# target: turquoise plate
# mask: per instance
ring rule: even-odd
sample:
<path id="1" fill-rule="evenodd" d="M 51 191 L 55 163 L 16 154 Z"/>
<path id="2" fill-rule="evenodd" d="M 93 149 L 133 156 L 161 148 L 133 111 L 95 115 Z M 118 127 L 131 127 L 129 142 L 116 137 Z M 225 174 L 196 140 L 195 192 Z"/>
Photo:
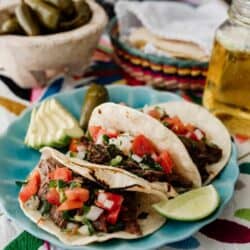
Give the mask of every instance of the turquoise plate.
<path id="1" fill-rule="evenodd" d="M 69 248 L 61 243 L 57 238 L 40 229 L 24 215 L 18 204 L 18 197 L 19 187 L 15 185 L 15 180 L 21 180 L 26 178 L 29 173 L 37 163 L 39 161 L 40 153 L 25 146 L 23 142 L 30 119 L 31 109 L 29 109 L 9 127 L 8 131 L 4 135 L 0 137 L 0 202 L 6 214 L 25 230 L 37 237 L 50 242 L 60 247 Z M 169 220 L 160 230 L 149 236 L 135 240 L 112 240 L 102 243 L 93 244 L 83 247 L 71 247 L 70 249 L 80 249 L 97 250 L 113 249 L 111 250 L 150 249 L 156 248 L 167 244 L 182 240 L 192 235 L 205 225 L 216 219 L 230 199 L 232 197 L 235 183 L 239 174 L 236 157 L 236 149 L 233 143 L 231 158 L 226 167 L 213 183 L 220 195 L 221 203 L 217 211 L 207 218 L 197 222 L 179 222 Z M 181 100 L 179 96 L 165 92 L 160 92 L 144 87 L 139 87 L 115 86 L 108 87 L 111 101 L 119 103 L 123 102 L 135 108 L 143 107 L 144 105 L 177 100 Z M 79 116 L 86 88 L 82 88 L 73 91 L 53 96 L 67 108 L 75 117 L 79 118 Z"/>

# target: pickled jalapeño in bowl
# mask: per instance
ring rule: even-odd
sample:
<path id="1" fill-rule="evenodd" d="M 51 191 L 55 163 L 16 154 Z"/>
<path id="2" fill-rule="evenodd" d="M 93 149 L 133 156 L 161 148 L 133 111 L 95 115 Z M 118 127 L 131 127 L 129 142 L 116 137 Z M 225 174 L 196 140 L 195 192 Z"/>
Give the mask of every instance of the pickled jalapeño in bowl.
<path id="1" fill-rule="evenodd" d="M 203 97 L 203 104 L 222 120 L 232 133 L 241 134 L 250 136 L 250 1 L 240 0 L 234 0 L 229 12 L 230 18 L 219 27 L 216 33 L 214 45 L 210 61 L 206 85 Z"/>

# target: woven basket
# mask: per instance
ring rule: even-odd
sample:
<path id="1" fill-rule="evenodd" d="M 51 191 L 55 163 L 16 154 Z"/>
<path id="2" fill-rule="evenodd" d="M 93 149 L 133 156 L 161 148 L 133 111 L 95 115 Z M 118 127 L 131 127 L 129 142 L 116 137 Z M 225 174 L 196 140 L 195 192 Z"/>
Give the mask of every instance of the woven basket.
<path id="1" fill-rule="evenodd" d="M 156 88 L 165 89 L 189 89 L 196 90 L 203 89 L 205 82 L 207 72 L 208 64 L 207 62 L 199 62 L 191 60 L 184 60 L 162 56 L 148 55 L 137 49 L 130 46 L 119 39 L 119 31 L 117 19 L 113 18 L 109 25 L 108 30 L 114 50 L 114 59 L 123 69 L 127 73 L 138 81 L 145 84 L 150 85 Z"/>

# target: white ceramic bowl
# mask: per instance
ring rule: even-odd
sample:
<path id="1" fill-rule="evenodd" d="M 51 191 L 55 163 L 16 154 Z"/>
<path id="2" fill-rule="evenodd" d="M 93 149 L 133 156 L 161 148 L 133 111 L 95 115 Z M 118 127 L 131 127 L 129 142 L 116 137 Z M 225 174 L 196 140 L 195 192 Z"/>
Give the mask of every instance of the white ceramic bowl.
<path id="1" fill-rule="evenodd" d="M 70 75 L 83 73 L 90 61 L 92 55 L 100 37 L 107 23 L 107 17 L 104 10 L 92 0 L 87 0 L 88 3 L 93 12 L 92 18 L 89 23 L 74 30 L 55 34 L 31 37 L 14 35 L 8 35 L 0 36 L 0 67 L 4 68 L 4 73 L 15 81 L 22 87 L 28 88 L 46 84 L 52 76 L 59 72 L 66 72 Z M 0 15 L 7 9 L 13 9 L 18 1 L 16 1 L 0 6 Z"/>

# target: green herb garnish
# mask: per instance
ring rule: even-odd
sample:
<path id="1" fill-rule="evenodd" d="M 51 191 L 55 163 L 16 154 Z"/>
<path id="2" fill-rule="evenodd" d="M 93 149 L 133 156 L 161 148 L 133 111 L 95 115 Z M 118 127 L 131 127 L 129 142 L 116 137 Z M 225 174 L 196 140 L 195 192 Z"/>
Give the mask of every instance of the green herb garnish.
<path id="1" fill-rule="evenodd" d="M 108 145 L 109 143 L 109 138 L 105 133 L 102 137 L 103 144 Z"/>
<path id="2" fill-rule="evenodd" d="M 49 188 L 57 188 L 61 189 L 65 187 L 66 187 L 67 183 L 62 180 L 51 180 L 49 183 Z"/>
<path id="3" fill-rule="evenodd" d="M 84 215 L 85 215 L 89 212 L 90 208 L 91 207 L 84 204 L 83 207 Z"/>
<path id="4" fill-rule="evenodd" d="M 23 180 L 16 180 L 15 183 L 18 187 L 19 186 L 25 185 L 29 182 L 27 180 L 21 181 Z"/>
<path id="5" fill-rule="evenodd" d="M 69 156 L 73 158 L 76 157 L 77 153 L 75 152 L 71 152 L 70 150 L 69 155 Z"/>
<path id="6" fill-rule="evenodd" d="M 42 207 L 41 205 L 40 211 L 42 215 L 43 216 L 49 214 L 50 211 L 52 206 L 47 200 L 43 200 L 42 203 Z"/>
<path id="7" fill-rule="evenodd" d="M 169 127 L 170 124 L 168 122 L 164 121 L 163 124 L 165 127 Z"/>
<path id="8" fill-rule="evenodd" d="M 153 158 L 149 155 L 145 155 L 142 160 L 142 163 L 152 169 L 158 170 L 162 170 L 162 169 L 161 165 L 155 162 Z M 142 165 L 141 163 L 140 166 Z"/>
<path id="9" fill-rule="evenodd" d="M 73 181 L 75 182 L 71 182 L 70 185 L 70 189 L 72 189 L 76 188 L 81 187 L 81 183 L 79 182 Z"/>
<path id="10" fill-rule="evenodd" d="M 57 181 L 55 180 L 50 180 L 49 184 L 49 188 L 56 188 L 57 186 Z"/>
<path id="11" fill-rule="evenodd" d="M 111 166 L 115 166 L 119 165 L 122 161 L 123 160 L 122 156 L 118 155 L 110 161 Z"/>
<path id="12" fill-rule="evenodd" d="M 59 189 L 63 188 L 67 186 L 67 183 L 62 180 L 58 180 L 57 182 L 57 186 Z"/>
<path id="13" fill-rule="evenodd" d="M 63 211 L 62 214 L 63 219 L 69 221 L 72 219 L 68 211 Z"/>
<path id="14" fill-rule="evenodd" d="M 84 218 L 83 221 L 84 224 L 87 225 L 88 229 L 90 235 L 93 235 L 95 232 L 95 230 L 92 224 L 88 219 Z"/>
<path id="15" fill-rule="evenodd" d="M 65 191 L 60 190 L 59 193 L 59 197 L 60 203 L 63 203 L 67 198 L 64 192 Z"/>

